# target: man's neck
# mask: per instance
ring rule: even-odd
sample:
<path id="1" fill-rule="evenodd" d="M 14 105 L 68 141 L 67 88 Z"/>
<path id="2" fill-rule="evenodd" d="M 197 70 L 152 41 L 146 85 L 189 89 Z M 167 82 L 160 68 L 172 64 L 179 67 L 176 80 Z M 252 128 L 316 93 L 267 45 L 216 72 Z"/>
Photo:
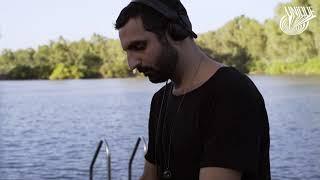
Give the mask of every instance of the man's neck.
<path id="1" fill-rule="evenodd" d="M 199 87 L 215 73 L 217 69 L 223 65 L 213 60 L 209 57 L 198 47 L 194 43 L 194 47 L 191 43 L 191 45 L 187 46 L 178 52 L 179 54 L 179 58 L 178 62 L 174 76 L 171 80 L 173 81 L 174 85 L 173 91 L 172 93 L 176 95 L 181 95 L 191 91 Z"/>
<path id="2" fill-rule="evenodd" d="M 174 91 L 179 92 L 183 91 L 181 92 L 185 93 L 194 83 L 193 81 L 196 80 L 196 76 L 198 75 L 201 68 L 201 62 L 204 61 L 206 55 L 193 43 L 187 43 L 183 45 L 183 46 L 178 52 L 179 57 L 174 76 L 171 80 L 174 82 Z"/>

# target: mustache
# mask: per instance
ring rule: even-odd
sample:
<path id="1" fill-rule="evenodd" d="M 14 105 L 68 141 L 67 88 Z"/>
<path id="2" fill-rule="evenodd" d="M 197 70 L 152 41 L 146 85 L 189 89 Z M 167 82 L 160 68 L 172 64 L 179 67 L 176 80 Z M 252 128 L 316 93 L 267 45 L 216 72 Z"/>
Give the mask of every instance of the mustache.
<path id="1" fill-rule="evenodd" d="M 146 66 L 137 66 L 136 68 L 140 73 L 144 73 L 150 71 L 154 71 L 154 68 Z"/>

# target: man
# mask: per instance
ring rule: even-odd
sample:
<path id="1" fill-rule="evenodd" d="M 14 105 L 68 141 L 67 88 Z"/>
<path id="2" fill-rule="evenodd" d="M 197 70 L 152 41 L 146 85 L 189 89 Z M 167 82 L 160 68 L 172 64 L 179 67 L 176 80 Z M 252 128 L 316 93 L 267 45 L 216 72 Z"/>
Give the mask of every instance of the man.
<path id="1" fill-rule="evenodd" d="M 170 179 L 181 180 L 261 180 L 270 179 L 269 152 L 269 130 L 268 119 L 263 98 L 251 80 L 245 75 L 239 72 L 235 68 L 224 66 L 208 56 L 196 45 L 194 40 L 197 36 L 193 31 L 186 11 L 179 0 L 135 0 L 122 10 L 116 22 L 115 28 L 119 30 L 119 35 L 122 47 L 127 54 L 128 63 L 131 70 L 136 69 L 148 77 L 151 82 L 158 83 L 167 81 L 166 85 L 153 95 L 151 105 L 149 123 L 149 140 L 142 180 Z"/>

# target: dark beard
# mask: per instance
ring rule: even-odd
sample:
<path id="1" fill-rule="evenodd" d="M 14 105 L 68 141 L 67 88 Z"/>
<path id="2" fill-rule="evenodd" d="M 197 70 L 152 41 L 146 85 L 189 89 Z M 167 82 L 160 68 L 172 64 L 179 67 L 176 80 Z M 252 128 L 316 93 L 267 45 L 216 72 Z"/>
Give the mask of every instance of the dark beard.
<path id="1" fill-rule="evenodd" d="M 163 43 L 162 47 L 161 52 L 157 58 L 156 59 L 155 68 L 151 67 L 143 67 L 141 66 L 137 67 L 138 71 L 147 74 L 147 75 L 149 79 L 152 83 L 160 83 L 164 82 L 173 77 L 176 67 L 178 59 L 178 53 L 176 49 L 167 42 Z"/>

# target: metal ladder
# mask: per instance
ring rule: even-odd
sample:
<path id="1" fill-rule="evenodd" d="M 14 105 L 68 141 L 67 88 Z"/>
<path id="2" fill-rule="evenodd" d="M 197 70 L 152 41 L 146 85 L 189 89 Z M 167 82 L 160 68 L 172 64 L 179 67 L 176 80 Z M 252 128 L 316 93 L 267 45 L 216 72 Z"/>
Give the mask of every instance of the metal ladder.
<path id="1" fill-rule="evenodd" d="M 100 140 L 90 165 L 89 176 L 89 180 L 93 180 L 93 168 L 103 143 L 104 141 L 106 145 L 105 148 L 106 157 L 107 165 L 107 173 L 108 171 L 107 179 L 109 180 L 113 179 L 111 177 L 111 153 L 106 139 L 102 140 Z M 139 146 L 141 140 L 142 140 L 144 148 L 144 154 L 146 154 L 147 150 L 147 144 L 144 138 L 145 137 L 140 136 L 137 140 L 130 158 L 128 165 L 128 180 L 131 180 L 132 172 L 132 164 L 137 150 Z"/>

